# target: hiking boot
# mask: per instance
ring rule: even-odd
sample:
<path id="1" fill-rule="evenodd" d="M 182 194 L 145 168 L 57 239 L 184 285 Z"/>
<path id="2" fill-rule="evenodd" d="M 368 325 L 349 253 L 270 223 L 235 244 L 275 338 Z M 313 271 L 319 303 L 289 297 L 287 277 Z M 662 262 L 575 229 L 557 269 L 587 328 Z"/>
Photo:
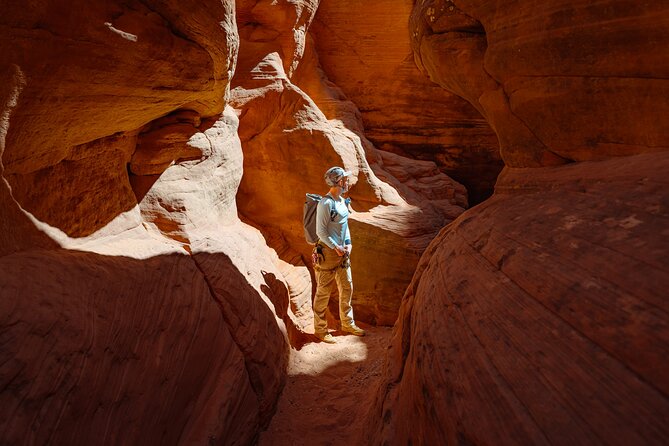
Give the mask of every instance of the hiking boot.
<path id="1" fill-rule="evenodd" d="M 316 337 L 323 342 L 331 344 L 335 344 L 336 342 L 335 338 L 330 334 L 328 333 L 324 333 L 326 334 L 316 334 Z"/>
<path id="2" fill-rule="evenodd" d="M 354 324 L 355 325 L 347 326 L 342 326 L 342 331 L 358 336 L 363 336 L 365 335 L 365 331 Z"/>

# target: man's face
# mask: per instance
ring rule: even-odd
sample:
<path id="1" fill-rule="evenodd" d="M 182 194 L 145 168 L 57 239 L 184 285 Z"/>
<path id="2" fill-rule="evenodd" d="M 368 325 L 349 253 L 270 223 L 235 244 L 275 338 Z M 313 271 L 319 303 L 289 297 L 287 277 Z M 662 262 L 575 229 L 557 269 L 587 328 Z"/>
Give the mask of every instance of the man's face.
<path id="1" fill-rule="evenodd" d="M 348 177 L 343 177 L 343 178 L 339 180 L 338 184 L 343 192 L 347 192 L 349 188 L 349 181 Z"/>

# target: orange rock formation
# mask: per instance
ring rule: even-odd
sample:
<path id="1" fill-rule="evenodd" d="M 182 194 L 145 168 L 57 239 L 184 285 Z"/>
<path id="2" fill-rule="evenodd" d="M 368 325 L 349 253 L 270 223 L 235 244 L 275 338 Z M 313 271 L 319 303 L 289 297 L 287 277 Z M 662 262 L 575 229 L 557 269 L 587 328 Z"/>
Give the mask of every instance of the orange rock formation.
<path id="1" fill-rule="evenodd" d="M 288 304 L 288 293 L 280 262 L 256 230 L 239 222 L 234 198 L 242 175 L 242 151 L 237 133 L 238 119 L 225 100 L 239 45 L 232 2 L 208 1 L 186 6 L 180 2 L 78 2 L 46 1 L 2 6 L 0 55 L 0 157 L 0 339 L 0 414 L 2 443 L 113 444 L 194 443 L 237 441 L 250 444 L 270 418 L 284 382 L 290 340 L 300 336 L 299 321 Z"/>
<path id="2" fill-rule="evenodd" d="M 373 444 L 664 444 L 669 439 L 667 360 L 669 345 L 666 292 L 669 285 L 667 230 L 669 204 L 664 184 L 669 161 L 669 129 L 667 125 L 667 58 L 656 51 L 657 42 L 667 43 L 669 7 L 657 3 L 552 1 L 546 2 L 417 1 L 411 17 L 412 43 L 418 65 L 442 86 L 466 98 L 486 117 L 499 136 L 505 167 L 490 200 L 468 211 L 438 235 L 423 256 L 403 302 L 388 359 L 386 376 L 371 420 Z"/>
<path id="3" fill-rule="evenodd" d="M 272 417 L 285 382 L 290 353 L 310 340 L 312 275 L 299 217 L 305 192 L 325 193 L 321 174 L 334 164 L 353 171 L 354 304 L 358 320 L 391 325 L 399 317 L 367 433 L 358 436 L 364 444 L 519 443 L 667 443 L 667 366 L 667 204 L 664 174 L 669 167 L 667 59 L 659 48 L 666 44 L 669 9 L 660 2 L 469 0 L 381 1 L 316 0 L 90 1 L 36 0 L 27 5 L 3 3 L 0 29 L 0 444 L 253 444 Z M 490 199 L 468 211 L 468 187 L 475 204 L 489 194 L 503 160 L 505 166 Z"/>
<path id="4" fill-rule="evenodd" d="M 84 3 L 43 0 L 25 6 L 5 4 L 0 22 L 0 201 L 0 355 L 1 442 L 68 443 L 250 443 L 268 422 L 285 379 L 289 346 L 301 347 L 311 330 L 311 274 L 301 258 L 310 250 L 301 237 L 300 216 L 304 192 L 323 192 L 322 172 L 334 163 L 355 171 L 356 243 L 356 303 L 359 319 L 392 324 L 421 253 L 440 228 L 461 213 L 468 203 L 465 188 L 439 171 L 434 163 L 378 152 L 365 137 L 358 110 L 322 73 L 308 30 L 319 2 L 108 2 Z"/>
<path id="5" fill-rule="evenodd" d="M 237 7 L 241 41 L 239 60 L 232 86 L 231 103 L 238 111 L 240 118 L 240 136 L 244 150 L 244 173 L 238 197 L 239 210 L 245 219 L 261 229 L 272 247 L 288 262 L 302 265 L 312 249 L 303 240 L 300 216 L 306 192 L 326 193 L 323 174 L 330 165 L 341 165 L 354 172 L 353 207 L 356 211 L 352 225 L 355 254 L 352 258 L 355 281 L 354 305 L 359 319 L 382 324 L 392 324 L 396 319 L 400 299 L 412 276 L 421 253 L 440 228 L 461 213 L 467 204 L 465 188 L 439 171 L 433 162 L 415 160 L 377 150 L 365 136 L 359 111 L 326 77 L 321 69 L 311 41 L 304 33 L 315 13 L 314 2 L 297 2 L 286 5 L 284 13 L 272 12 L 278 7 L 265 2 L 240 2 Z M 303 307 L 310 298 L 310 287 L 303 285 L 309 277 L 305 268 L 302 283 L 293 283 L 291 290 L 297 306 Z"/>
<path id="6" fill-rule="evenodd" d="M 463 99 L 433 83 L 417 69 L 411 49 L 408 18 L 411 13 L 412 2 L 389 0 L 360 1 L 352 0 L 321 0 L 312 29 L 321 65 L 328 76 L 360 110 L 365 136 L 379 149 L 419 159 L 434 161 L 443 172 L 466 186 L 471 204 L 476 204 L 490 195 L 502 165 L 497 137 L 482 116 Z"/>
<path id="7" fill-rule="evenodd" d="M 435 82 L 465 98 L 485 116 L 498 134 L 503 158 L 507 166 L 524 167 L 559 164 L 570 161 L 594 160 L 667 149 L 668 125 L 666 118 L 668 102 L 656 100 L 667 96 L 666 75 L 669 68 L 666 56 L 655 47 L 666 40 L 666 6 L 656 2 L 639 4 L 616 0 L 609 0 L 593 6 L 587 1 L 553 1 L 521 6 L 519 2 L 486 2 L 471 0 L 426 0 L 413 8 L 410 29 L 416 62 Z M 647 17 L 657 17 L 657 25 L 649 26 L 653 21 Z"/>

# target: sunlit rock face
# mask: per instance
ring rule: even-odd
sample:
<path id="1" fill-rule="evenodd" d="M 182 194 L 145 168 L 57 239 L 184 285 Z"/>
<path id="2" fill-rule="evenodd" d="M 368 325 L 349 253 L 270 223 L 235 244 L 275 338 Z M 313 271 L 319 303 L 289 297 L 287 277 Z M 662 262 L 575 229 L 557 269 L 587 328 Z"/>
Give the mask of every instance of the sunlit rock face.
<path id="1" fill-rule="evenodd" d="M 313 42 L 307 31 L 315 13 L 315 2 L 239 2 L 237 6 L 240 35 L 240 53 L 237 70 L 232 84 L 231 103 L 240 116 L 240 136 L 244 152 L 244 175 L 237 200 L 242 217 L 261 229 L 272 247 L 288 262 L 303 266 L 302 281 L 291 283 L 291 294 L 301 308 L 309 305 L 311 292 L 307 267 L 311 248 L 304 240 L 301 219 L 305 192 L 325 194 L 328 189 L 323 180 L 323 173 L 332 165 L 340 165 L 353 172 L 352 207 L 358 212 L 352 217 L 351 228 L 353 240 L 354 304 L 357 319 L 373 323 L 392 324 L 396 319 L 401 297 L 410 280 L 421 253 L 440 228 L 460 214 L 467 205 L 466 191 L 463 186 L 441 173 L 434 162 L 417 160 L 378 151 L 366 137 L 359 110 L 326 76 L 320 66 Z M 295 39 L 293 44 L 286 43 L 289 38 Z"/>
<path id="2" fill-rule="evenodd" d="M 119 213 L 131 209 L 135 200 L 127 182 L 127 163 L 134 150 L 137 133 L 152 120 L 180 108 L 211 116 L 222 111 L 224 94 L 233 65 L 232 59 L 235 42 L 231 41 L 234 19 L 230 14 L 230 6 L 215 2 L 205 2 L 185 15 L 179 2 L 163 2 L 155 5 L 138 2 L 125 6 L 118 2 L 97 2 L 80 8 L 70 2 L 44 1 L 27 8 L 18 4 L 5 7 L 2 21 L 12 31 L 0 41 L 5 71 L 14 65 L 23 84 L 20 102 L 13 112 L 3 156 L 6 177 L 23 207 L 42 221 L 61 228 L 74 238 L 89 235 L 110 221 Z M 56 183 L 62 184 L 51 194 L 38 194 L 33 189 Z M 75 201 L 68 198 L 77 194 L 108 195 L 106 202 L 85 197 Z M 66 169 L 68 181 L 61 180 Z"/>
<path id="3" fill-rule="evenodd" d="M 436 163 L 440 170 L 467 187 L 471 206 L 478 203 L 490 195 L 502 165 L 497 137 L 480 113 L 460 97 L 439 87 L 417 70 L 411 50 L 408 18 L 414 2 L 403 0 L 376 0 L 363 2 L 352 0 L 322 0 L 310 30 L 314 37 L 321 65 L 330 80 L 335 83 L 360 110 L 366 136 L 378 149 Z"/>
<path id="4" fill-rule="evenodd" d="M 289 343 L 300 344 L 305 325 L 291 305 L 286 277 L 293 271 L 266 244 L 259 232 L 238 220 L 235 195 L 242 176 L 242 148 L 237 134 L 238 118 L 225 101 L 237 56 L 238 38 L 232 1 L 174 2 L 64 2 L 55 0 L 2 6 L 0 47 L 0 390 L 1 443 L 114 444 L 249 444 L 268 421 L 284 382 Z"/>
<path id="5" fill-rule="evenodd" d="M 468 211 L 441 232 L 425 252 L 403 302 L 387 362 L 388 369 L 370 422 L 371 444 L 665 444 L 669 436 L 669 381 L 665 372 L 669 340 L 666 291 L 669 286 L 667 230 L 669 218 L 665 178 L 669 162 L 667 122 L 666 62 L 655 48 L 668 45 L 666 21 L 669 7 L 655 3 L 608 1 L 594 4 L 583 2 L 434 1 L 416 2 L 411 21 L 412 39 L 417 62 L 437 83 L 469 100 L 485 115 L 500 137 L 504 168 L 491 199 Z"/>

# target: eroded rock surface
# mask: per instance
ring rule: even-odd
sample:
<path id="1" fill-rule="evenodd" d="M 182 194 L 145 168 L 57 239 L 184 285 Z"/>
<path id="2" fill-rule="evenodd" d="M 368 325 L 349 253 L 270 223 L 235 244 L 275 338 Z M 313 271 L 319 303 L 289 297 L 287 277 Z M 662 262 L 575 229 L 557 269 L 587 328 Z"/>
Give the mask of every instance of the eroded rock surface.
<path id="1" fill-rule="evenodd" d="M 669 341 L 665 288 L 669 285 L 666 247 L 658 243 L 669 221 L 663 174 L 669 159 L 665 153 L 548 169 L 509 169 L 502 174 L 493 198 L 466 213 L 441 233 L 427 249 L 405 299 L 389 359 L 388 380 L 383 388 L 382 415 L 374 442 L 394 444 L 447 442 L 494 443 L 501 439 L 512 444 L 587 444 L 602 442 L 609 444 L 662 444 L 669 435 L 664 419 L 669 412 L 668 381 L 664 372 Z M 531 216 L 522 210 L 533 208 Z"/>
<path id="2" fill-rule="evenodd" d="M 55 250 L 20 253 L 0 258 L 2 297 L 0 301 L 0 325 L 2 329 L 2 441 L 8 444 L 42 444 L 107 443 L 111 444 L 172 443 L 177 439 L 185 443 L 206 443 L 213 439 L 221 442 L 223 435 L 251 441 L 259 424 L 259 401 L 252 383 L 258 376 L 234 341 L 233 326 L 224 323 L 204 277 L 189 256 L 174 254 L 142 260 L 73 251 Z M 266 335 L 281 338 L 280 334 L 269 331 Z"/>
<path id="3" fill-rule="evenodd" d="M 658 2 L 512 2 L 468 0 L 415 2 L 408 31 L 418 67 L 450 94 L 416 79 L 403 36 L 379 58 L 379 45 L 400 29 L 411 2 L 325 2 L 319 17 L 317 0 L 68 2 L 47 0 L 4 6 L 0 22 L 0 376 L 0 443 L 185 443 L 252 444 L 269 421 L 286 378 L 289 350 L 310 340 L 312 282 L 300 220 L 304 192 L 325 192 L 321 174 L 335 163 L 353 171 L 355 308 L 359 319 L 389 325 L 401 314 L 365 442 L 398 444 L 497 443 L 501 439 L 523 443 L 666 444 L 669 384 L 665 376 L 668 336 L 664 291 L 668 286 L 666 230 L 667 60 L 657 48 L 666 43 L 667 7 Z M 464 187 L 443 173 L 452 171 L 480 190 L 482 180 L 470 175 L 475 164 L 496 165 L 491 135 L 472 107 L 485 118 L 498 136 L 506 168 L 491 199 L 461 216 L 469 201 Z M 354 36 L 366 11 L 375 12 L 369 28 Z M 359 13 L 347 23 L 341 16 L 346 8 Z"/>
<path id="4" fill-rule="evenodd" d="M 665 444 L 669 436 L 666 420 L 669 408 L 666 353 L 669 349 L 669 321 L 665 296 L 669 282 L 667 232 L 669 214 L 665 180 L 669 159 L 666 123 L 659 117 L 667 107 L 666 59 L 654 51 L 657 41 L 667 42 L 667 25 L 660 19 L 669 13 L 665 4 L 616 1 L 597 3 L 556 1 L 540 2 L 425 1 L 415 3 L 410 25 L 417 64 L 437 83 L 469 100 L 486 117 L 499 136 L 505 167 L 491 199 L 468 211 L 444 229 L 426 250 L 403 302 L 375 412 L 371 415 L 372 435 L 366 441 L 377 444 L 633 444 Z"/>
<path id="5" fill-rule="evenodd" d="M 339 87 L 360 110 L 365 135 L 378 149 L 403 155 L 407 157 L 434 161 L 441 171 L 467 187 L 471 204 L 477 204 L 490 195 L 502 165 L 497 137 L 483 117 L 460 97 L 439 87 L 417 70 L 411 50 L 408 22 L 413 2 L 401 0 L 378 0 L 361 2 L 353 0 L 322 0 L 310 30 L 314 37 L 321 66 L 330 80 Z"/>
<path id="6" fill-rule="evenodd" d="M 0 388 L 3 442 L 186 443 L 250 444 L 270 419 L 285 380 L 289 347 L 301 348 L 312 329 L 310 270 L 301 259 L 310 249 L 302 239 L 301 209 L 304 192 L 323 192 L 322 173 L 335 163 L 355 171 L 357 215 L 353 230 L 359 234 L 354 267 L 359 275 L 357 301 L 361 318 L 390 325 L 395 320 L 401 296 L 424 248 L 440 227 L 460 214 L 468 204 L 465 188 L 442 173 L 434 163 L 377 151 L 364 135 L 359 111 L 322 73 L 308 30 L 319 2 L 226 1 L 66 3 L 56 0 L 6 7 L 0 20 L 0 105 L 0 249 L 2 302 Z M 392 259 L 393 268 L 377 268 L 379 258 Z M 233 94 L 229 92 L 234 69 L 239 73 Z M 262 229 L 262 233 L 239 220 L 238 206 L 244 219 Z M 275 199 L 290 184 L 290 193 Z"/>
<path id="7" fill-rule="evenodd" d="M 656 2 L 637 3 L 619 0 L 609 0 L 592 5 L 586 1 L 556 0 L 527 6 L 518 1 L 430 0 L 416 4 L 411 17 L 410 30 L 417 65 L 437 83 L 465 98 L 486 117 L 499 136 L 503 160 L 507 166 L 530 167 L 664 150 L 668 149 L 667 101 L 657 99 L 667 97 L 667 78 L 669 63 L 663 53 L 656 50 L 658 44 L 666 41 L 667 6 Z"/>
<path id="8" fill-rule="evenodd" d="M 279 3 L 271 7 L 289 10 L 268 15 L 265 3 L 241 2 L 238 6 L 240 34 L 240 56 L 231 94 L 231 105 L 237 109 L 240 117 L 240 137 L 244 151 L 244 173 L 238 197 L 240 212 L 245 219 L 262 229 L 270 244 L 285 261 L 306 267 L 311 248 L 304 240 L 300 219 L 305 192 L 326 193 L 323 174 L 330 166 L 341 165 L 354 173 L 351 195 L 356 213 L 351 224 L 355 252 L 352 258 L 355 285 L 354 306 L 358 318 L 372 323 L 391 324 L 396 320 L 400 299 L 422 252 L 439 229 L 462 212 L 467 205 L 466 192 L 462 186 L 439 171 L 434 162 L 414 160 L 397 155 L 380 153 L 366 137 L 359 110 L 338 88 L 329 81 L 320 67 L 313 43 L 309 36 L 288 47 L 300 49 L 298 53 L 287 51 L 283 35 L 302 36 L 303 25 L 311 22 L 314 12 L 309 3 Z M 294 286 L 303 292 L 297 297 L 302 306 L 308 305 L 310 293 L 307 286 Z M 294 17 L 295 21 L 284 21 L 284 16 Z M 309 278 L 304 274 L 302 284 Z"/>
<path id="9" fill-rule="evenodd" d="M 237 132 L 238 120 L 225 101 L 236 59 L 238 40 L 232 2 L 209 1 L 191 5 L 174 2 L 114 2 L 77 4 L 49 1 L 3 7 L 0 43 L 0 177 L 0 307 L 0 395 L 1 443 L 169 444 L 184 443 L 251 444 L 272 415 L 285 378 L 290 341 L 298 346 L 304 334 L 299 318 L 292 311 L 285 276 L 292 271 L 268 247 L 258 231 L 238 221 L 235 196 L 241 178 L 242 152 Z"/>
<path id="10" fill-rule="evenodd" d="M 134 150 L 137 131 L 153 120 L 180 108 L 195 110 L 206 115 L 213 115 L 223 110 L 223 98 L 234 63 L 236 36 L 231 2 L 206 1 L 186 12 L 180 2 L 67 2 L 51 0 L 33 3 L 29 9 L 17 3 L 3 7 L 2 25 L 6 30 L 0 40 L 3 74 L 18 76 L 22 85 L 19 103 L 12 113 L 2 160 L 6 177 L 23 207 L 42 221 L 62 229 L 74 237 L 87 236 L 109 223 L 115 216 L 132 208 L 135 201 L 127 184 L 127 164 Z M 48 194 L 36 192 L 60 183 L 57 193 Z"/>

